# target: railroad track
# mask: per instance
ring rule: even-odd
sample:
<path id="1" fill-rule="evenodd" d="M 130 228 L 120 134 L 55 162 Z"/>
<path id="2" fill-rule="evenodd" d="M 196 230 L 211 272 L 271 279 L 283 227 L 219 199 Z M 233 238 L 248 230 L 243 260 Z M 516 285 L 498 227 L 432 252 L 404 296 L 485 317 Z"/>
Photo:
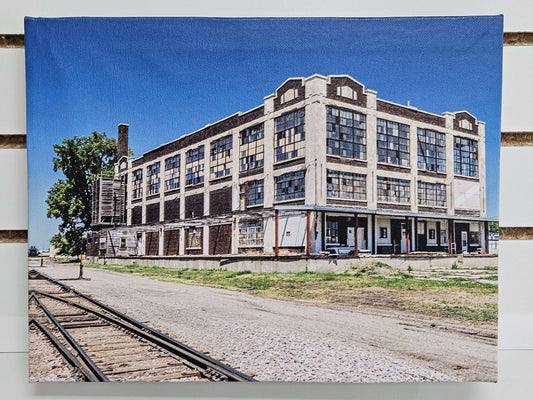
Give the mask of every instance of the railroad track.
<path id="1" fill-rule="evenodd" d="M 30 345 L 38 343 L 39 349 L 47 349 L 46 361 L 43 366 L 30 365 L 30 368 L 45 378 L 59 373 L 64 380 L 89 381 L 151 381 L 155 382 L 170 381 L 254 381 L 254 379 L 194 349 L 83 294 L 68 286 L 32 269 L 29 273 L 29 315 Z M 61 360 L 62 365 L 58 365 L 54 360 Z M 38 376 L 31 379 L 39 380 Z"/>

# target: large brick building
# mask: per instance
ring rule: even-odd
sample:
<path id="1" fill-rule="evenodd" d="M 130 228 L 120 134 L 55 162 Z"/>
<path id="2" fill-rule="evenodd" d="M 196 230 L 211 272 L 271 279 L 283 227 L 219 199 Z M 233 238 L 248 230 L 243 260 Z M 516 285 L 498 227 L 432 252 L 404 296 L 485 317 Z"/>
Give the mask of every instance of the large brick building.
<path id="1" fill-rule="evenodd" d="M 113 256 L 173 256 L 178 255 L 319 253 L 325 251 L 347 254 L 364 252 L 379 254 L 430 252 L 452 253 L 486 251 L 487 243 L 485 156 L 485 125 L 466 111 L 438 115 L 377 98 L 377 94 L 348 76 L 313 76 L 306 78 L 290 78 L 259 106 L 244 113 L 238 113 L 147 152 L 135 159 L 128 157 L 128 125 L 119 124 L 119 158 L 114 177 L 103 177 L 95 184 L 93 204 L 93 231 L 88 238 L 88 255 Z"/>

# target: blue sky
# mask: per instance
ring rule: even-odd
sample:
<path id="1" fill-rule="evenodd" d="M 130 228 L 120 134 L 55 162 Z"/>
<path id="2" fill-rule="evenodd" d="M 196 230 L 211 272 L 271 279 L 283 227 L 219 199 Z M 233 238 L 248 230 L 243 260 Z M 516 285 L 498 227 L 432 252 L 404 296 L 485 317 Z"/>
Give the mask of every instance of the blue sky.
<path id="1" fill-rule="evenodd" d="M 61 175 L 52 171 L 52 145 L 75 135 L 82 136 L 94 131 L 106 132 L 108 136 L 116 137 L 118 123 L 129 123 L 129 145 L 137 156 L 157 146 L 235 113 L 256 107 L 289 77 L 337 74 L 347 74 L 378 93 L 378 98 L 412 106 L 437 114 L 447 111 L 467 110 L 486 124 L 487 160 L 487 205 L 489 217 L 498 217 L 498 199 L 503 17 L 485 17 L 354 19 L 305 19 L 96 18 L 27 19 L 25 26 L 29 179 L 29 244 L 47 249 L 49 239 L 57 230 L 58 221 L 47 219 L 45 201 L 48 190 Z"/>

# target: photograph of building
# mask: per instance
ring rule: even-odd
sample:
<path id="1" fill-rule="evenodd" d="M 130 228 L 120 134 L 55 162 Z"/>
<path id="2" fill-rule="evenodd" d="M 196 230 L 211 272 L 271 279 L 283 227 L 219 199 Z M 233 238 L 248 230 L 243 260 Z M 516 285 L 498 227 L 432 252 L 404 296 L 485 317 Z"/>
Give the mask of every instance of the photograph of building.
<path id="1" fill-rule="evenodd" d="M 433 18 L 27 18 L 25 38 L 28 102 L 29 218 L 28 243 L 38 249 L 51 249 L 49 256 L 28 255 L 28 319 L 31 381 L 244 381 L 357 382 L 490 381 L 497 380 L 498 294 L 498 260 L 497 251 L 502 17 Z"/>
<path id="2" fill-rule="evenodd" d="M 378 98 L 376 93 L 348 75 L 312 76 L 305 78 L 289 78 L 259 106 L 244 113 L 240 112 L 135 157 L 128 157 L 128 124 L 118 126 L 118 160 L 114 176 L 101 177 L 95 184 L 93 204 L 93 231 L 88 238 L 88 256 L 154 256 L 264 254 L 272 255 L 297 254 L 308 255 L 326 252 L 342 255 L 373 254 L 407 254 L 419 252 L 458 253 L 486 253 L 488 249 L 488 220 L 486 216 L 485 150 L 485 124 L 467 111 L 445 112 L 439 115 Z"/>

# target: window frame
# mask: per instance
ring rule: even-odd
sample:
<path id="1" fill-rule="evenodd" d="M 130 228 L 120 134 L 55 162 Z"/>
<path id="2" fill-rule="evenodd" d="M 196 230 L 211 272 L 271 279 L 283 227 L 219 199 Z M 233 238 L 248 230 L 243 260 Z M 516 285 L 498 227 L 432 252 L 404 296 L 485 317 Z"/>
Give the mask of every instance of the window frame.
<path id="1" fill-rule="evenodd" d="M 367 160 L 367 143 L 366 120 L 366 115 L 353 110 L 332 106 L 326 106 L 326 151 L 327 155 L 345 158 Z M 356 145 L 359 150 L 355 151 Z M 357 127 L 355 126 L 357 121 Z M 345 140 L 351 138 L 350 140 Z"/>
<path id="2" fill-rule="evenodd" d="M 180 188 L 181 162 L 181 154 L 176 155 L 172 156 L 165 159 L 165 191 L 173 190 Z"/>
<path id="3" fill-rule="evenodd" d="M 144 169 L 140 168 L 133 171 L 132 172 L 132 198 L 133 200 L 138 199 L 143 197 L 143 170 Z"/>
<path id="4" fill-rule="evenodd" d="M 439 207 L 447 207 L 447 187 L 445 183 L 436 183 L 421 181 L 417 181 L 417 199 L 418 205 L 424 206 Z"/>
<path id="5" fill-rule="evenodd" d="M 147 196 L 158 194 L 160 189 L 160 161 L 159 161 L 147 166 L 146 169 L 147 180 L 146 185 L 147 190 L 146 193 Z"/>
<path id="6" fill-rule="evenodd" d="M 263 247 L 264 243 L 264 222 L 261 218 L 260 220 L 247 221 L 243 221 L 239 222 L 239 247 Z"/>
<path id="7" fill-rule="evenodd" d="M 210 179 L 212 180 L 221 178 L 232 175 L 233 135 L 229 135 L 213 140 L 210 144 L 210 154 L 211 158 L 210 163 Z"/>
<path id="8" fill-rule="evenodd" d="M 264 123 L 260 123 L 240 131 L 239 136 L 240 165 L 239 172 L 244 172 L 259 168 L 264 166 Z"/>
<path id="9" fill-rule="evenodd" d="M 305 198 L 305 170 L 299 170 L 285 173 L 275 177 L 275 201 L 278 202 L 290 201 Z"/>
<path id="10" fill-rule="evenodd" d="M 410 203 L 410 180 L 401 179 L 397 178 L 385 177 L 377 176 L 377 201 L 380 202 L 408 204 Z M 386 187 L 379 187 L 384 185 Z M 401 201 L 403 199 L 406 201 Z"/>
<path id="11" fill-rule="evenodd" d="M 204 155 L 205 157 L 204 148 L 204 144 L 196 148 L 187 150 L 186 155 L 186 186 L 190 186 L 204 182 Z"/>
<path id="12" fill-rule="evenodd" d="M 297 158 L 305 157 L 306 142 L 305 137 L 305 108 L 300 108 L 284 114 L 274 119 L 274 164 L 283 162 Z"/>
<path id="13" fill-rule="evenodd" d="M 376 133 L 377 155 L 378 162 L 405 167 L 410 167 L 410 125 L 405 124 L 380 118 L 377 118 Z M 408 149 L 402 149 L 402 146 L 406 146 Z M 395 159 L 398 161 L 391 161 Z"/>
<path id="14" fill-rule="evenodd" d="M 367 175 L 342 171 L 339 171 L 327 169 L 326 173 L 327 197 L 345 199 L 366 201 L 367 197 L 366 186 Z M 351 191 L 341 190 L 344 188 L 351 188 Z"/>
<path id="15" fill-rule="evenodd" d="M 418 127 L 417 130 L 417 165 L 418 169 L 441 173 L 446 173 L 446 134 L 430 129 L 422 128 Z M 435 168 L 430 168 L 427 166 L 434 166 Z M 428 162 L 428 158 L 432 162 Z"/>
<path id="16" fill-rule="evenodd" d="M 479 177 L 479 144 L 477 140 L 454 135 L 454 175 L 466 176 L 475 178 Z M 467 171 L 465 172 L 465 166 Z"/>

